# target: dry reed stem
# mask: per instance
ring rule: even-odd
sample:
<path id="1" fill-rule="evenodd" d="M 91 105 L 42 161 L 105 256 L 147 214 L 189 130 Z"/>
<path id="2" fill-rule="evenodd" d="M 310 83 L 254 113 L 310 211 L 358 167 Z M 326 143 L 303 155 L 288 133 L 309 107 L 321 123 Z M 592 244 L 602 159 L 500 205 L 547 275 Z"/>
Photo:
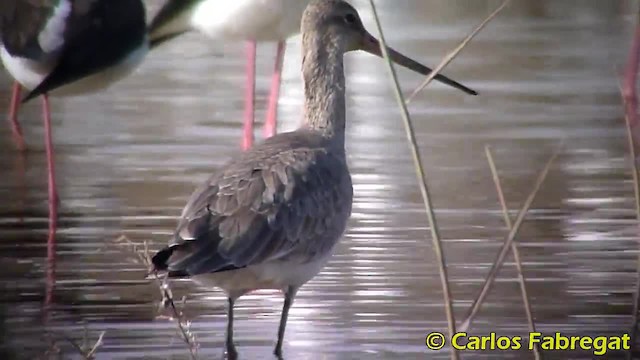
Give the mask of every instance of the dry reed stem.
<path id="1" fill-rule="evenodd" d="M 552 165 L 564 146 L 564 140 L 554 152 L 539 175 L 532 190 L 518 214 L 512 228 L 507 237 L 488 275 L 478 296 L 472 305 L 468 315 L 459 328 L 459 331 L 466 332 L 477 314 L 485 299 L 504 261 L 515 238 L 519 231 L 525 217 L 529 209 L 537 195 Z"/>
<path id="2" fill-rule="evenodd" d="M 376 7 L 373 0 L 369 0 L 370 5 L 373 13 L 381 44 L 381 49 L 391 77 L 396 99 L 399 105 L 411 151 L 415 169 L 418 179 L 419 185 L 431 231 L 433 245 L 437 258 L 445 306 L 445 311 L 448 325 L 448 329 L 450 337 L 456 333 L 455 324 L 455 320 L 453 312 L 452 298 L 450 290 L 446 265 L 440 236 L 427 183 L 425 171 L 422 165 L 421 155 L 419 151 L 415 134 L 410 116 L 402 94 L 395 69 L 389 57 L 386 42 Z M 451 351 L 451 359 L 455 360 L 459 359 L 459 355 L 454 347 L 450 347 Z"/>
<path id="3" fill-rule="evenodd" d="M 152 277 L 158 288 L 163 299 L 163 304 L 168 304 L 176 320 L 176 324 L 182 339 L 189 350 L 191 360 L 197 360 L 196 351 L 198 346 L 195 337 L 188 328 L 190 322 L 183 320 L 183 313 L 176 308 L 170 289 L 166 283 L 166 282 L 159 278 L 155 271 L 152 271 L 147 274 Z M 152 261 L 149 252 L 148 243 L 144 241 L 142 250 L 139 249 L 139 245 L 134 243 L 124 235 L 119 236 L 113 243 L 124 246 L 137 257 L 147 270 L 152 268 Z"/>
<path id="4" fill-rule="evenodd" d="M 197 343 L 195 343 L 195 337 L 188 328 L 190 322 L 183 320 L 183 313 L 176 308 L 173 298 L 167 283 L 159 278 L 156 272 L 150 273 L 162 295 L 163 300 L 162 303 L 164 304 L 168 303 L 176 320 L 176 324 L 182 339 L 189 350 L 190 356 L 192 360 L 197 360 L 197 356 L 196 351 L 197 347 Z"/>
<path id="5" fill-rule="evenodd" d="M 420 86 L 419 85 L 406 100 L 406 104 L 409 104 L 415 97 L 421 91 L 430 83 L 439 72 L 448 65 L 469 42 L 496 16 L 510 3 L 510 0 L 506 0 L 497 8 L 481 23 L 464 39 L 460 43 L 460 44 L 444 57 L 437 67 L 430 73 Z"/>
<path id="6" fill-rule="evenodd" d="M 81 346 L 76 343 L 73 339 L 67 336 L 64 336 L 64 339 L 71 344 L 81 356 L 86 360 L 91 360 L 95 359 L 95 356 L 100 347 L 104 344 L 103 339 L 107 331 L 102 331 L 97 340 L 89 349 L 89 339 L 88 330 L 85 326 L 85 333 L 83 339 L 83 345 Z"/>
<path id="7" fill-rule="evenodd" d="M 636 146 L 632 130 L 632 118 L 629 112 L 633 111 L 635 116 L 636 109 L 627 104 L 628 98 L 624 96 L 623 86 L 619 83 L 620 92 L 622 96 L 622 100 L 625 107 L 625 123 L 627 135 L 627 141 L 631 157 L 631 164 L 632 176 L 634 187 L 634 193 L 636 212 L 636 218 L 640 223 L 640 190 L 639 171 L 637 159 Z M 637 270 L 635 290 L 633 294 L 632 327 L 630 335 L 630 348 L 626 355 L 626 359 L 630 360 L 635 349 L 637 333 L 637 326 L 639 317 L 640 303 L 640 254 L 639 252 L 637 263 Z"/>
<path id="8" fill-rule="evenodd" d="M 379 17 L 373 0 L 369 0 L 380 39 L 383 56 L 390 73 L 396 98 L 400 108 L 404 124 L 407 137 L 409 142 L 415 168 L 431 231 L 433 244 L 438 263 L 448 325 L 448 330 L 451 337 L 456 331 L 455 319 L 453 312 L 452 298 L 448 278 L 447 270 L 441 241 L 424 169 L 421 158 L 412 122 L 407 107 L 407 102 L 405 102 L 394 67 L 389 57 L 383 32 Z M 432 79 L 450 62 L 454 59 L 457 55 L 480 30 L 511 1 L 505 0 L 501 6 L 495 11 L 475 30 L 473 34 L 462 42 L 454 51 L 447 55 L 438 67 L 432 71 L 430 75 L 418 91 L 427 86 Z M 459 356 L 456 349 L 451 346 L 451 359 L 459 359 Z"/>
<path id="9" fill-rule="evenodd" d="M 522 263 L 517 244 L 514 242 L 511 247 L 518 273 L 518 279 L 530 333 L 536 332 L 535 323 L 533 317 L 527 289 Z M 492 154 L 491 147 L 487 145 L 485 147 L 485 151 L 499 200 L 502 210 L 504 221 L 508 231 L 512 231 L 512 223 L 510 218 L 509 211 L 505 198 L 504 193 L 495 162 Z M 532 350 L 536 360 L 541 360 L 543 357 L 538 344 L 535 344 Z"/>
<path id="10" fill-rule="evenodd" d="M 634 32 L 633 40 L 631 46 L 625 69 L 625 74 L 623 80 L 623 84 L 621 87 L 621 94 L 623 98 L 623 104 L 625 109 L 625 113 L 628 118 L 627 120 L 632 127 L 638 125 L 637 112 L 637 107 L 638 103 L 636 86 L 638 69 L 640 60 L 640 12 L 636 18 L 636 26 Z"/>

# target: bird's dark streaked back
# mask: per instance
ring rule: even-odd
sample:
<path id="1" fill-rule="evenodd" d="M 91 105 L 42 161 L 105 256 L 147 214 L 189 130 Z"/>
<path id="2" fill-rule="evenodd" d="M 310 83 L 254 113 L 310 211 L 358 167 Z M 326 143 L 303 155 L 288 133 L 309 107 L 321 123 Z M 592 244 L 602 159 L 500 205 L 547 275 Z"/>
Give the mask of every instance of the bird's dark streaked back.
<path id="1" fill-rule="evenodd" d="M 158 270 L 185 271 L 191 275 L 233 269 L 267 261 L 293 259 L 300 262 L 312 261 L 317 256 L 323 256 L 331 249 L 344 230 L 351 208 L 352 186 L 344 155 L 330 151 L 326 145 L 327 139 L 312 131 L 297 131 L 277 135 L 254 147 L 228 163 L 193 194 L 184 210 L 172 245 L 164 253 L 160 252 L 153 260 Z M 328 243 L 327 238 L 336 239 Z"/>

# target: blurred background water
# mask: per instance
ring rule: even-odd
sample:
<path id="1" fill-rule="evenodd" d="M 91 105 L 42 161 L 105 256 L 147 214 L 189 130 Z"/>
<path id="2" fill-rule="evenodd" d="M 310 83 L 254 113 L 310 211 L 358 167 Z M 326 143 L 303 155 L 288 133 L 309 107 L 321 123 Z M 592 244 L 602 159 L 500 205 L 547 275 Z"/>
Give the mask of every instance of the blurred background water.
<path id="1" fill-rule="evenodd" d="M 617 75 L 626 58 L 637 11 L 632 1 L 566 0 L 522 0 L 514 2 L 463 51 L 444 73 L 481 92 L 472 98 L 438 84 L 428 87 L 410 106 L 436 207 L 451 282 L 456 319 L 463 320 L 506 234 L 483 148 L 492 145 L 513 216 L 532 188 L 536 177 L 560 139 L 567 138 L 566 147 L 548 177 L 518 237 L 536 323 L 540 331 L 588 335 L 617 335 L 630 330 L 638 248 L 632 186 Z M 113 241 L 122 234 L 155 250 L 167 242 L 182 208 L 193 189 L 239 149 L 244 77 L 243 44 L 214 42 L 191 33 L 151 53 L 138 72 L 100 95 L 52 101 L 61 211 L 57 241 L 53 298 L 48 307 L 44 307 L 49 264 L 46 260 L 47 219 L 46 166 L 38 100 L 26 105 L 21 114 L 30 151 L 24 157 L 15 152 L 8 124 L 0 126 L 0 265 L 0 318 L 0 353 L 7 359 L 43 358 L 53 338 L 65 358 L 80 358 L 64 337 L 81 339 L 86 326 L 94 342 L 101 331 L 107 331 L 97 359 L 182 359 L 188 356 L 172 321 L 158 315 L 159 292 L 129 250 Z M 348 149 L 356 197 L 349 229 L 328 267 L 302 289 L 291 311 L 284 352 L 287 359 L 449 358 L 448 351 L 428 352 L 423 344 L 426 333 L 446 330 L 442 291 L 427 224 L 403 128 L 383 61 L 361 53 L 346 55 L 348 94 Z M 432 66 L 501 2 L 490 0 L 398 0 L 377 2 L 388 42 L 400 51 Z M 270 358 L 283 299 L 278 293 L 262 292 L 242 298 L 236 305 L 236 339 L 242 359 Z M 224 340 L 225 304 L 223 293 L 180 281 L 172 286 L 176 300 L 186 296 L 185 314 L 198 341 L 201 358 L 220 357 Z M 470 332 L 521 335 L 528 330 L 511 255 Z M 300 37 L 289 40 L 280 101 L 280 131 L 294 129 L 301 121 Z M 258 109 L 265 109 L 274 45 L 259 46 Z M 532 358 L 530 351 L 509 353 L 472 353 L 462 358 Z M 11 81 L 3 71 L 0 82 L 0 113 L 7 111 Z M 408 71 L 398 71 L 407 94 L 423 80 Z M 367 1 L 354 1 L 367 27 L 376 33 Z M 588 352 L 544 354 L 552 359 L 591 358 Z M 161 2 L 148 1 L 152 13 Z"/>

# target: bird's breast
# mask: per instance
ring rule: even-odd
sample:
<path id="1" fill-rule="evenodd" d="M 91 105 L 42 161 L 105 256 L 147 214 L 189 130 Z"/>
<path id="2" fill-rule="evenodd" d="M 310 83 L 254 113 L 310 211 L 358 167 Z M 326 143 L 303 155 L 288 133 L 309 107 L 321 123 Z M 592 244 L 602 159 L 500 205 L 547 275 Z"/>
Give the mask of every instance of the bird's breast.
<path id="1" fill-rule="evenodd" d="M 299 32 L 302 13 L 309 1 L 305 0 L 237 0 L 231 1 L 205 0 L 195 7 L 191 17 L 192 27 L 213 38 L 233 40 L 278 41 L 283 40 Z"/>
<path id="2" fill-rule="evenodd" d="M 273 261 L 249 266 L 244 268 L 216 273 L 196 275 L 192 279 L 204 287 L 216 287 L 221 289 L 228 294 L 243 294 L 254 290 L 267 289 L 284 289 L 290 286 L 301 286 L 317 275 L 327 262 L 331 254 L 329 253 L 306 262 L 301 262 L 296 260 L 282 261 Z"/>
<path id="3" fill-rule="evenodd" d="M 44 79 L 52 70 L 56 63 L 56 59 L 52 58 L 41 61 L 37 61 L 17 56 L 11 55 L 3 45 L 0 51 L 0 57 L 5 68 L 13 78 L 25 88 L 31 90 L 41 83 Z"/>

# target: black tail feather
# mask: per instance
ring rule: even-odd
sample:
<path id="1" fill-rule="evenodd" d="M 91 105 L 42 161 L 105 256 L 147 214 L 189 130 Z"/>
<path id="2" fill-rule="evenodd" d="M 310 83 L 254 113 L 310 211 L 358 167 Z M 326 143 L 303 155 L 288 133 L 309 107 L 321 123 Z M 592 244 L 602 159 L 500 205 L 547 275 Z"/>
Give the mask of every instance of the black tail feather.
<path id="1" fill-rule="evenodd" d="M 164 248 L 156 253 L 152 258 L 152 267 L 149 273 L 165 272 L 169 278 L 181 278 L 190 277 L 194 275 L 210 273 L 216 273 L 240 269 L 246 266 L 236 266 L 224 261 L 215 251 L 215 247 L 202 253 L 198 253 L 194 256 L 187 258 L 188 262 L 173 264 L 170 269 L 168 262 L 175 251 L 181 248 L 183 245 L 175 245 Z M 178 267 L 184 267 L 184 269 L 175 269 L 175 265 Z M 211 261 L 215 259 L 219 261 Z"/>
<path id="2" fill-rule="evenodd" d="M 152 49 L 168 40 L 180 35 L 188 31 L 188 29 L 171 34 L 156 36 L 157 31 L 173 21 L 180 16 L 187 12 L 199 3 L 199 0 L 168 0 L 155 16 L 148 27 L 148 31 L 150 38 L 150 48 Z"/>
<path id="3" fill-rule="evenodd" d="M 187 31 L 183 32 L 182 32 L 165 35 L 157 38 L 154 38 L 150 39 L 149 44 L 149 49 L 153 49 L 162 44 L 166 42 L 187 32 Z"/>
<path id="4" fill-rule="evenodd" d="M 181 270 L 178 271 L 169 271 L 167 274 L 168 278 L 187 278 L 192 276 L 185 271 Z"/>
<path id="5" fill-rule="evenodd" d="M 155 254 L 152 258 L 152 263 L 155 271 L 164 271 L 168 270 L 167 262 L 174 250 L 174 247 L 166 247 Z"/>

